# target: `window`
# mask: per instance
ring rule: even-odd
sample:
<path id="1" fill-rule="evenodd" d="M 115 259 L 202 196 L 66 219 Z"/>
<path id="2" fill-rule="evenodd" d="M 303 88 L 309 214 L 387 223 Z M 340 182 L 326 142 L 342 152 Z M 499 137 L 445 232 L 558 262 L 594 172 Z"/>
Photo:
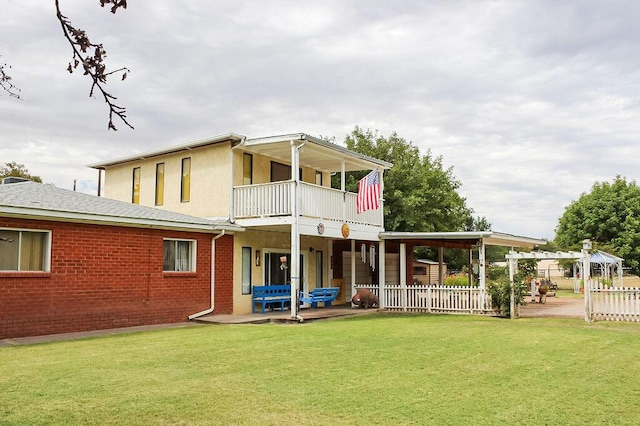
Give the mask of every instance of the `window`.
<path id="1" fill-rule="evenodd" d="M 140 167 L 137 167 L 133 169 L 132 187 L 132 203 L 137 204 L 139 204 L 140 200 L 140 177 L 141 171 Z"/>
<path id="2" fill-rule="evenodd" d="M 323 252 L 321 251 L 316 251 L 316 287 L 323 287 L 323 266 L 324 268 L 323 261 Z"/>
<path id="3" fill-rule="evenodd" d="M 250 154 L 244 153 L 243 156 L 243 185 L 250 185 L 253 183 L 252 180 L 252 164 L 253 156 Z"/>
<path id="4" fill-rule="evenodd" d="M 46 231 L 37 231 L 15 230 L 0 229 L 0 270 L 5 271 L 49 271 L 50 245 L 50 232 Z"/>
<path id="5" fill-rule="evenodd" d="M 191 157 L 187 158 L 182 158 L 182 166 L 181 189 L 181 202 L 190 202 L 190 184 L 191 162 Z"/>
<path id="6" fill-rule="evenodd" d="M 271 182 L 286 181 L 292 179 L 291 169 L 290 165 L 280 163 L 272 161 L 271 164 Z M 303 169 L 299 168 L 299 180 L 302 181 L 302 170 Z"/>
<path id="7" fill-rule="evenodd" d="M 179 240 L 167 239 L 164 240 L 163 255 L 163 271 L 168 272 L 174 271 L 179 272 L 196 272 L 195 264 L 196 240 Z"/>
<path id="8" fill-rule="evenodd" d="M 164 171 L 165 167 L 164 163 L 157 163 L 156 166 L 156 172 L 155 205 L 159 206 L 163 205 L 164 193 Z"/>
<path id="9" fill-rule="evenodd" d="M 251 278 L 252 256 L 251 257 L 252 247 L 242 247 L 242 294 L 251 294 Z"/>
<path id="10" fill-rule="evenodd" d="M 315 176 L 315 181 L 316 185 L 322 186 L 323 184 L 323 176 L 322 172 L 320 172 L 316 171 Z"/>

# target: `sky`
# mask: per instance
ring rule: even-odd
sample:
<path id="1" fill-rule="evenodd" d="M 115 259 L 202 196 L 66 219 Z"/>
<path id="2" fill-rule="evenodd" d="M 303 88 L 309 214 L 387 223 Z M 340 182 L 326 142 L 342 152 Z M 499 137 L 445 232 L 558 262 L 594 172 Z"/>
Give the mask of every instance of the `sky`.
<path id="1" fill-rule="evenodd" d="M 442 160 L 461 184 L 459 191 L 476 216 L 485 217 L 495 231 L 550 240 L 565 208 L 598 182 L 612 181 L 617 175 L 636 181 L 640 146 L 640 1 L 546 0 L 517 1 L 453 0 L 263 1 L 229 0 L 133 1 L 114 15 L 99 6 L 99 0 L 60 0 L 63 14 L 107 50 L 107 69 L 130 68 L 127 79 L 109 78 L 107 89 L 126 110 L 134 131 L 116 119 L 117 132 L 107 130 L 108 110 L 102 99 L 89 97 L 90 79 L 66 71 L 72 52 L 55 17 L 54 0 L 1 0 L 0 63 L 6 63 L 23 99 L 17 100 L 0 91 L 0 163 L 17 161 L 47 182 L 66 188 L 96 194 L 98 175 L 88 164 L 234 132 L 252 138 L 300 132 L 334 139 L 340 145 L 356 125 L 388 137 L 392 132 Z"/>

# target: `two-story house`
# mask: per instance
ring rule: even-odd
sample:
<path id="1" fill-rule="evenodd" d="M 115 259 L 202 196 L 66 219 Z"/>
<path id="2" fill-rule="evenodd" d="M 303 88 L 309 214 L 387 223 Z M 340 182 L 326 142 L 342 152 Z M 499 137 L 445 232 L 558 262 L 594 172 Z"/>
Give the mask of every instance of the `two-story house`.
<path id="1" fill-rule="evenodd" d="M 340 146 L 302 133 L 251 139 L 233 133 L 90 165 L 99 171 L 99 187 L 104 182 L 104 197 L 210 219 L 221 220 L 243 227 L 247 231 L 234 235 L 233 254 L 233 313 L 246 313 L 252 310 L 251 292 L 253 285 L 292 283 L 292 316 L 296 315 L 297 303 L 293 303 L 298 289 L 305 291 L 331 285 L 332 264 L 343 259 L 333 259 L 333 241 L 378 242 L 384 229 L 383 214 L 383 174 L 392 164 L 357 153 Z M 358 212 L 356 206 L 357 194 L 345 191 L 345 172 L 367 171 L 378 170 L 380 191 L 377 209 Z M 331 188 L 331 175 L 340 175 L 341 189 Z M 348 285 L 341 296 L 342 301 L 349 300 L 353 289 Z"/>

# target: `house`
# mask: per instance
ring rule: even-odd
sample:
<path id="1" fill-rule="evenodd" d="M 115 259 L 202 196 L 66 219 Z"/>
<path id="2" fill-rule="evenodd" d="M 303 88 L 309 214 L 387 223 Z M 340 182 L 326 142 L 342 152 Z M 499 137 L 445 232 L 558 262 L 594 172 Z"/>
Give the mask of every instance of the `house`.
<path id="1" fill-rule="evenodd" d="M 298 289 L 305 291 L 333 284 L 333 241 L 380 242 L 379 234 L 384 231 L 383 214 L 383 171 L 393 166 L 387 162 L 362 155 L 335 144 L 301 133 L 252 139 L 232 133 L 180 145 L 89 165 L 99 171 L 99 182 L 104 181 L 104 197 L 234 224 L 247 230 L 233 237 L 233 312 L 239 314 L 252 312 L 252 286 L 292 283 L 292 302 L 294 302 Z M 377 171 L 380 187 L 379 208 L 358 212 L 356 205 L 357 194 L 345 191 L 346 171 Z M 349 300 L 354 286 L 349 286 L 342 291 L 341 300 Z M 340 180 L 340 188 L 331 188 L 331 178 L 335 174 Z M 292 304 L 292 316 L 296 316 L 297 302 Z"/>
<path id="2" fill-rule="evenodd" d="M 291 284 L 291 317 L 298 317 L 297 290 L 308 291 L 317 287 L 337 286 L 341 288 L 338 301 L 348 302 L 358 285 L 376 286 L 382 294 L 384 286 L 405 286 L 413 281 L 413 248 L 421 246 L 438 247 L 441 265 L 443 248 L 459 248 L 469 250 L 478 252 L 476 263 L 483 271 L 485 244 L 527 247 L 543 244 L 542 240 L 484 231 L 480 232 L 426 233 L 386 232 L 384 228 L 384 173 L 392 164 L 354 152 L 335 144 L 301 133 L 252 139 L 232 133 L 89 165 L 98 170 L 100 188 L 104 179 L 104 197 L 235 224 L 247 230 L 233 236 L 233 313 L 239 314 L 252 312 L 252 287 L 258 285 Z M 375 171 L 379 186 L 378 208 L 362 211 L 357 210 L 357 194 L 345 191 L 346 171 Z M 331 176 L 337 176 L 339 188 L 331 188 Z M 480 271 L 480 288 L 484 289 L 484 273 Z"/>
<path id="3" fill-rule="evenodd" d="M 233 253 L 234 237 L 244 229 L 225 220 L 211 220 L 75 192 L 33 182 L 0 184 L 0 339 L 37 335 L 185 321 L 191 316 L 209 312 L 231 313 L 233 309 Z"/>

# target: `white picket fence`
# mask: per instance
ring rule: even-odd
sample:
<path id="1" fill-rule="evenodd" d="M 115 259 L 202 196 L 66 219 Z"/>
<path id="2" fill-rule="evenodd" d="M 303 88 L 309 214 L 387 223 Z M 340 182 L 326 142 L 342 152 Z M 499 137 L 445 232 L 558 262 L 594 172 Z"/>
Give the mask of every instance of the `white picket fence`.
<path id="1" fill-rule="evenodd" d="M 430 285 L 413 285 L 409 286 L 387 285 L 383 288 L 385 295 L 382 308 L 395 311 L 441 313 L 476 314 L 494 313 L 487 292 L 481 290 L 477 287 L 465 287 Z M 356 289 L 367 288 L 379 297 L 379 287 L 375 285 L 356 285 Z"/>
<path id="2" fill-rule="evenodd" d="M 588 302 L 591 321 L 597 320 L 620 321 L 640 321 L 640 287 L 617 287 L 604 285 L 599 282 L 591 281 L 589 294 L 591 299 Z"/>

